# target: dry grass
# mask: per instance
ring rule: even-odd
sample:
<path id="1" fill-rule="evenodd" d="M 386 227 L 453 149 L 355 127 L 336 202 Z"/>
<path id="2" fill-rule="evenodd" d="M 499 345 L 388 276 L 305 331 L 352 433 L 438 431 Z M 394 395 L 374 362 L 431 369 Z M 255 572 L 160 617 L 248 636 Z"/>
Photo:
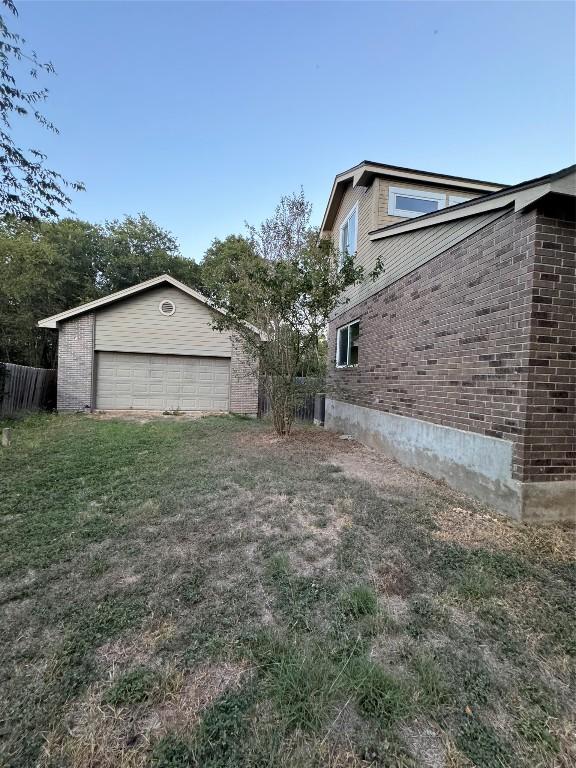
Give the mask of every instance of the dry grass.
<path id="1" fill-rule="evenodd" d="M 154 418 L 132 413 L 125 421 L 106 417 L 42 420 L 23 425 L 0 480 L 8 508 L 3 521 L 7 541 L 0 560 L 1 680 L 0 717 L 8 724 L 0 741 L 0 765 L 12 768 L 140 768 L 144 766 L 233 768 L 416 768 L 566 768 L 575 764 L 573 677 L 574 537 L 569 527 L 530 527 L 506 520 L 472 500 L 365 447 L 318 429 L 298 427 L 289 439 L 278 439 L 261 424 L 233 419 Z"/>
<path id="2" fill-rule="evenodd" d="M 71 765 L 75 768 L 143 768 L 148 765 L 151 745 L 167 733 L 188 731 L 198 723 L 203 711 L 216 699 L 226 691 L 237 689 L 248 672 L 246 665 L 227 663 L 205 663 L 186 674 L 173 670 L 164 670 L 164 683 L 159 700 L 154 703 L 137 706 L 114 707 L 105 702 L 105 695 L 117 680 L 119 673 L 113 662 L 112 671 L 107 679 L 91 686 L 83 699 L 75 704 L 65 717 L 65 729 L 59 727 L 47 736 L 38 768 L 57 765 Z M 125 660 L 124 649 L 120 659 Z M 130 660 L 140 661 L 137 656 Z"/>
<path id="3" fill-rule="evenodd" d="M 481 512 L 456 506 L 441 508 L 434 513 L 438 528 L 434 535 L 439 541 L 452 542 L 464 547 L 477 549 L 486 548 L 495 551 L 511 552 L 523 549 L 541 557 L 550 557 L 559 562 L 572 562 L 576 548 L 576 529 L 570 524 L 550 526 L 530 526 L 519 524 L 488 512 Z"/>

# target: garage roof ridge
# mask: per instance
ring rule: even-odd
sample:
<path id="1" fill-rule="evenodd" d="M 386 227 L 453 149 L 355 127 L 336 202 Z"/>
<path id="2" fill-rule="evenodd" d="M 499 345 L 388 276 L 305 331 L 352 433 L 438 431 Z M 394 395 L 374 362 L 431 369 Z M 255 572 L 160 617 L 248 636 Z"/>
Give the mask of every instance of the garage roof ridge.
<path id="1" fill-rule="evenodd" d="M 77 306 L 57 314 L 38 320 L 38 326 L 42 328 L 57 328 L 59 323 L 81 314 L 95 310 L 114 302 L 118 301 L 165 282 L 182 291 L 222 315 L 226 315 L 225 311 L 213 305 L 209 298 L 171 276 L 165 273 L 109 295 Z M 246 325 L 259 336 L 264 337 L 263 332 L 251 324 Z"/>

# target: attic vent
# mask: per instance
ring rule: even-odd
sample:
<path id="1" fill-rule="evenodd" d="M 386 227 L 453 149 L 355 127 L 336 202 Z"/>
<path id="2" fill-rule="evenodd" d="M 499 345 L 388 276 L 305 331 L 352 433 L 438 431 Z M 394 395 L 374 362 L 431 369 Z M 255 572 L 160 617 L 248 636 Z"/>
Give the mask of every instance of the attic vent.
<path id="1" fill-rule="evenodd" d="M 159 310 L 161 314 L 169 316 L 174 314 L 176 308 L 174 303 L 171 300 L 165 299 L 160 302 L 159 306 Z"/>

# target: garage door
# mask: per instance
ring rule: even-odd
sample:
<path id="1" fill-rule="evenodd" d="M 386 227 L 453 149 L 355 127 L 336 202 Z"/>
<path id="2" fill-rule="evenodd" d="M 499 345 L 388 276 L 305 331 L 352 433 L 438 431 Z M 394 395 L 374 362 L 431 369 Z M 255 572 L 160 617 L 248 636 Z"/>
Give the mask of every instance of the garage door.
<path id="1" fill-rule="evenodd" d="M 218 358 L 110 352 L 98 352 L 96 356 L 96 408 L 105 410 L 126 409 L 205 411 L 229 411 L 230 359 Z"/>

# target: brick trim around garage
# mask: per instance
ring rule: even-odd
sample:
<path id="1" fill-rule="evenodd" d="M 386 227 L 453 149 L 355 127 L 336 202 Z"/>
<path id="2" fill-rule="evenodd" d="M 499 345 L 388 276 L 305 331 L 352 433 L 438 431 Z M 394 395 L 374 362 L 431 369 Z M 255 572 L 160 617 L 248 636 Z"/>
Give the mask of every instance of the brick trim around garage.
<path id="1" fill-rule="evenodd" d="M 232 335 L 231 375 L 230 380 L 230 411 L 234 413 L 253 416 L 258 416 L 258 401 L 259 379 L 258 362 L 245 350 L 242 340 Z"/>
<path id="2" fill-rule="evenodd" d="M 88 313 L 77 317 L 61 324 L 59 330 L 58 349 L 57 406 L 59 411 L 79 411 L 90 410 L 93 406 L 94 383 L 93 379 L 94 363 L 94 336 L 95 320 L 94 313 Z"/>
<path id="3" fill-rule="evenodd" d="M 58 387 L 58 410 L 64 412 L 76 412 L 90 410 L 95 407 L 94 352 L 95 312 L 73 318 L 61 324 L 59 328 Z M 258 407 L 258 366 L 245 351 L 240 340 L 233 339 L 230 363 L 230 412 L 257 417 Z"/>

